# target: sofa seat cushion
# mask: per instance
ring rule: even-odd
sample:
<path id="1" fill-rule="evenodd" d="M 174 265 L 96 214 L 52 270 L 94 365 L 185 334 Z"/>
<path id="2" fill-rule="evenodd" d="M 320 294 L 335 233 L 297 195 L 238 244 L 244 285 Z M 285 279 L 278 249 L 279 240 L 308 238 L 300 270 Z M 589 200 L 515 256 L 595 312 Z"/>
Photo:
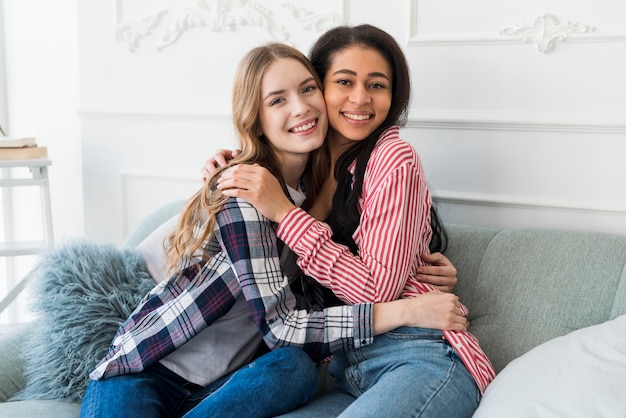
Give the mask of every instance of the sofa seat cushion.
<path id="1" fill-rule="evenodd" d="M 75 418 L 79 417 L 81 404 L 77 402 L 72 402 L 49 400 L 27 400 L 23 401 L 12 401 L 0 403 L 0 417 L 14 417 L 43 418 Z"/>
<path id="2" fill-rule="evenodd" d="M 24 387 L 25 382 L 22 357 L 21 355 L 22 347 L 27 335 L 31 332 L 34 325 L 33 323 L 24 323 L 20 324 L 4 324 L 0 326 L 0 352 L 2 356 L 2 360 L 0 363 L 0 402 L 4 402 Z M 3 416 L 0 412 L 0 416 Z"/>
<path id="3" fill-rule="evenodd" d="M 585 328 L 551 340 L 535 348 L 510 363 L 503 370 L 488 387 L 474 418 L 492 418 L 563 417 L 576 418 L 624 416 L 626 409 L 626 339 L 626 314 L 615 319 L 598 325 Z"/>

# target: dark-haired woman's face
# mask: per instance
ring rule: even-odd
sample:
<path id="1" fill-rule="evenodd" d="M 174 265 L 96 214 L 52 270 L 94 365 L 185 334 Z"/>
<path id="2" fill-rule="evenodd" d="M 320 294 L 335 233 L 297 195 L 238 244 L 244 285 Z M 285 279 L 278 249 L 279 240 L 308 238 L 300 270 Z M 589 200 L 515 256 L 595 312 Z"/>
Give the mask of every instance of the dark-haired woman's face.
<path id="1" fill-rule="evenodd" d="M 324 97 L 326 101 L 330 126 L 337 135 L 331 135 L 342 142 L 360 141 L 366 138 L 383 123 L 389 112 L 392 99 L 392 73 L 389 63 L 377 50 L 358 46 L 351 46 L 335 53 L 324 80 Z"/>

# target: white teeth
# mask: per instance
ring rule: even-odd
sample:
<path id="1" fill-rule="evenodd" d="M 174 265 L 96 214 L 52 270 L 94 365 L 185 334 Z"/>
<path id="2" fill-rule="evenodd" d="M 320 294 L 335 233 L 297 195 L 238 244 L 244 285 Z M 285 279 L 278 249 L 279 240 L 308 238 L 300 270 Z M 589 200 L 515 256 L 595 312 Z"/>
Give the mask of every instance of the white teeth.
<path id="1" fill-rule="evenodd" d="M 356 120 L 366 120 L 370 118 L 370 115 L 364 115 L 358 114 L 360 115 L 354 114 L 344 113 L 344 117 L 345 116 L 348 118 Z"/>
<path id="2" fill-rule="evenodd" d="M 312 128 L 316 125 L 316 121 L 313 121 L 305 125 L 303 125 L 299 127 L 293 128 L 293 132 L 299 133 L 297 132 L 303 132 L 308 130 Z"/>

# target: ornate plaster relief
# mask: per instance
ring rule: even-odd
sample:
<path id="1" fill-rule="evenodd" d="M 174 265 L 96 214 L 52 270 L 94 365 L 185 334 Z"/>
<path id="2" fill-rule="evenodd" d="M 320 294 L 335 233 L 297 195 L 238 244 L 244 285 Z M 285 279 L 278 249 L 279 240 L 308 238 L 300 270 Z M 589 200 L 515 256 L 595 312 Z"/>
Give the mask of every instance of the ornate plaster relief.
<path id="1" fill-rule="evenodd" d="M 594 31 L 595 27 L 574 22 L 570 22 L 562 23 L 555 15 L 549 14 L 545 14 L 536 18 L 532 24 L 522 24 L 512 28 L 506 28 L 500 31 L 501 35 L 517 37 L 527 42 L 534 42 L 537 46 L 538 51 L 542 53 L 548 53 L 553 51 L 557 42 L 564 42 L 572 36 L 576 34 L 588 33 Z"/>
<path id="2" fill-rule="evenodd" d="M 140 46 L 142 39 L 153 35 L 161 37 L 155 48 L 160 51 L 172 45 L 191 29 L 201 28 L 214 32 L 235 32 L 243 27 L 252 26 L 263 29 L 274 40 L 290 44 L 291 35 L 285 26 L 280 24 L 274 10 L 260 2 L 249 0 L 196 0 L 186 6 L 175 10 L 161 9 L 147 13 L 145 17 L 133 20 L 128 20 L 124 17 L 122 0 L 117 0 L 117 17 L 116 40 L 119 46 L 131 52 L 136 51 Z M 288 2 L 279 4 L 288 10 L 292 17 L 300 23 L 303 30 L 317 33 L 321 33 L 344 22 L 344 17 L 332 12 L 320 12 L 307 9 Z M 345 14 L 347 7 L 344 0 L 342 0 L 342 10 Z M 164 29 L 160 27 L 167 25 Z M 165 20 L 169 21 L 163 24 Z"/>

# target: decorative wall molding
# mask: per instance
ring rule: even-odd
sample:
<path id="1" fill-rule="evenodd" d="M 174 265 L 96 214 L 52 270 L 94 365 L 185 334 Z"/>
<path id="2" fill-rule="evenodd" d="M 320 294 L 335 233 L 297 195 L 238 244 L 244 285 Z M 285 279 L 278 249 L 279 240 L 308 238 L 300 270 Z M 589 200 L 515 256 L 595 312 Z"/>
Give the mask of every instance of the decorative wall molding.
<path id="1" fill-rule="evenodd" d="M 550 14 L 546 14 L 536 18 L 533 24 L 524 24 L 509 28 L 501 29 L 500 34 L 502 35 L 516 37 L 523 40 L 528 43 L 533 41 L 537 46 L 538 51 L 542 53 L 548 53 L 553 51 L 557 42 L 564 42 L 576 34 L 583 34 L 595 31 L 595 27 L 588 25 L 583 25 L 577 22 L 571 22 L 561 23 L 560 19 L 554 15 Z"/>
<path id="2" fill-rule="evenodd" d="M 624 115 L 604 114 L 593 116 L 588 113 L 581 113 L 561 114 L 551 116 L 544 113 L 539 114 L 523 112 L 504 112 L 424 111 L 411 110 L 409 114 L 406 128 L 423 129 L 439 129 L 497 131 L 556 132 L 626 134 L 626 119 Z M 134 107 L 127 107 L 119 106 L 95 108 L 81 108 L 78 113 L 82 119 L 136 120 L 185 121 L 189 120 L 228 125 L 232 123 L 231 114 L 223 109 L 214 109 L 202 107 L 183 108 L 177 109 L 169 106 L 162 108 Z"/>
<path id="3" fill-rule="evenodd" d="M 490 112 L 443 112 L 411 111 L 407 123 L 407 128 L 470 130 L 493 131 L 555 132 L 626 134 L 626 120 L 623 115 L 604 114 L 593 117 L 587 113 L 558 114 L 551 117 L 544 114 L 538 114 L 522 112 L 508 112 L 504 113 Z"/>
<path id="4" fill-rule="evenodd" d="M 153 35 L 161 37 L 155 48 L 159 51 L 172 45 L 191 29 L 203 28 L 212 32 L 235 32 L 244 27 L 254 26 L 263 29 L 273 40 L 290 44 L 291 35 L 285 26 L 279 24 L 273 10 L 265 4 L 251 0 L 196 0 L 184 7 L 176 10 L 161 9 L 153 12 L 142 18 L 134 20 L 127 20 L 123 12 L 123 0 L 117 0 L 116 6 L 117 10 L 116 41 L 120 47 L 132 52 L 138 49 L 143 38 Z M 342 8 L 343 16 L 330 12 L 320 12 L 307 9 L 288 2 L 281 3 L 282 7 L 286 8 L 297 21 L 301 23 L 300 27 L 306 31 L 321 33 L 344 22 L 348 8 L 346 0 L 342 0 Z M 167 27 L 162 30 L 160 26 L 165 19 L 164 16 L 174 16 L 168 20 Z"/>
<path id="5" fill-rule="evenodd" d="M 250 1 L 242 2 L 235 2 L 226 0 L 200 1 L 177 12 L 173 23 L 166 31 L 157 47 L 158 51 L 172 44 L 180 38 L 187 30 L 201 27 L 213 32 L 234 32 L 245 26 L 256 26 L 262 29 L 270 35 L 272 39 L 282 42 L 289 43 L 289 34 L 284 27 L 276 22 L 270 9 L 259 3 Z"/>
<path id="6" fill-rule="evenodd" d="M 539 198 L 498 195 L 435 190 L 432 194 L 438 203 L 459 204 L 477 206 L 500 207 L 522 209 L 538 209 L 596 213 L 605 213 L 622 215 L 626 216 L 626 205 L 621 206 L 609 205 L 590 205 L 587 201 L 573 202 L 565 202 Z"/>
<path id="7" fill-rule="evenodd" d="M 296 20 L 302 24 L 303 29 L 320 34 L 334 27 L 339 26 L 345 22 L 342 17 L 333 13 L 320 13 L 316 14 L 315 12 L 299 7 L 289 3 L 283 3 L 283 6 L 288 9 Z"/>
<path id="8" fill-rule="evenodd" d="M 408 43 L 410 47 L 467 45 L 471 46 L 488 45 L 513 45 L 521 42 L 531 42 L 535 37 L 540 52 L 546 53 L 553 50 L 557 41 L 567 40 L 568 43 L 609 42 L 626 42 L 626 33 L 602 33 L 592 26 L 569 22 L 562 24 L 553 14 L 547 13 L 535 19 L 533 25 L 525 24 L 520 25 L 515 28 L 505 28 L 496 33 L 473 33 L 461 35 L 457 34 L 431 36 L 420 33 L 417 21 L 420 0 L 411 0 L 411 9 L 410 14 L 411 18 L 410 37 Z M 552 32 L 542 33 L 543 28 Z"/>
<path id="9" fill-rule="evenodd" d="M 152 30 L 159 22 L 162 16 L 163 16 L 168 12 L 164 10 L 160 10 L 139 20 L 131 21 L 126 21 L 120 20 L 119 7 L 118 10 L 118 18 L 116 32 L 116 43 L 130 52 L 134 52 L 139 47 L 139 43 L 141 39 L 152 34 Z"/>
<path id="10" fill-rule="evenodd" d="M 126 107 L 121 105 L 117 106 L 93 108 L 83 107 L 79 109 L 78 113 L 82 119 L 111 119 L 130 120 L 134 119 L 147 120 L 200 120 L 213 123 L 226 124 L 232 125 L 231 114 L 221 109 L 209 109 L 204 107 L 177 109 L 170 106 L 159 108 L 151 108 L 146 106 Z"/>

